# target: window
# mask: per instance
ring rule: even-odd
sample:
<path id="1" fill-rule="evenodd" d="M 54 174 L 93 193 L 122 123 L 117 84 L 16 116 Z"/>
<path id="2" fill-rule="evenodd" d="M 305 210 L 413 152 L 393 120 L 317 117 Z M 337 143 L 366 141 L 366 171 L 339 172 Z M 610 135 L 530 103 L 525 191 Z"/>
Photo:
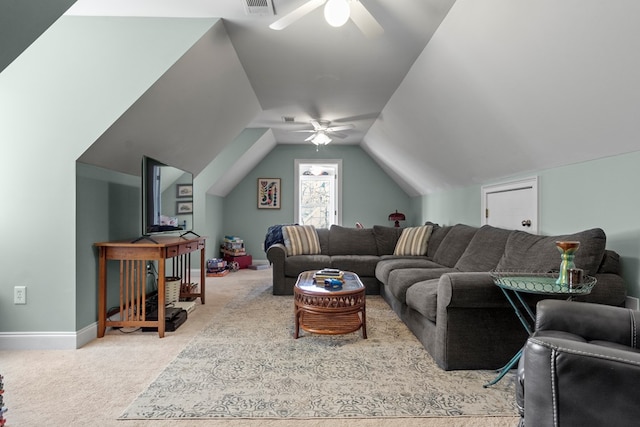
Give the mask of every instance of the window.
<path id="1" fill-rule="evenodd" d="M 302 225 L 313 225 L 318 228 L 328 228 L 333 224 L 341 224 L 340 202 L 341 174 L 342 160 L 295 160 L 296 181 L 295 188 L 296 210 L 295 214 L 296 222 Z"/>

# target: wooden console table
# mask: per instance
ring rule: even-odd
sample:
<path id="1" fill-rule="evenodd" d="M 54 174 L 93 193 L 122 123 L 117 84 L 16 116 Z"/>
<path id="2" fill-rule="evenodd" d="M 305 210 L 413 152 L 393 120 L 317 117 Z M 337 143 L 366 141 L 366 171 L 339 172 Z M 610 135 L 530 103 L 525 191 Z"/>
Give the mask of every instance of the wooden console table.
<path id="1" fill-rule="evenodd" d="M 98 333 L 98 338 L 104 337 L 107 326 L 120 327 L 157 327 L 160 339 L 165 336 L 165 295 L 166 259 L 172 259 L 171 275 L 181 278 L 180 298 L 200 298 L 202 304 L 205 304 L 205 237 L 190 238 L 174 236 L 153 236 L 153 241 L 149 240 L 101 242 L 94 245 L 99 248 Z M 120 320 L 107 320 L 107 264 L 108 260 L 116 260 L 120 262 L 119 277 L 119 298 Z M 157 320 L 147 320 L 146 303 L 147 261 L 158 261 L 157 297 L 158 301 Z M 200 280 L 198 292 L 183 291 L 184 285 L 191 283 L 191 253 L 200 250 Z"/>

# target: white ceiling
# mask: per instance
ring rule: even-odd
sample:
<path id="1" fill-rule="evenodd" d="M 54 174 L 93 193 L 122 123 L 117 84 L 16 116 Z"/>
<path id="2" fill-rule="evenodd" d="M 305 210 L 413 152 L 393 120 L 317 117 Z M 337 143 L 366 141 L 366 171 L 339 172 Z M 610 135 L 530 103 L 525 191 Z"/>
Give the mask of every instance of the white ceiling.
<path id="1" fill-rule="evenodd" d="M 309 134 L 283 131 L 282 116 L 293 116 L 298 123 L 315 118 L 356 125 L 348 138 L 331 143 L 359 144 L 411 195 L 427 194 L 441 190 L 487 182 L 504 177 L 639 150 L 640 81 L 637 77 L 640 59 L 634 52 L 640 51 L 640 3 L 635 0 L 526 1 L 500 0 L 404 0 L 361 0 L 386 31 L 382 37 L 367 39 L 351 21 L 338 30 L 327 25 L 319 8 L 282 31 L 269 30 L 268 24 L 306 2 L 302 0 L 273 0 L 276 16 L 247 16 L 241 0 L 80 0 L 66 13 L 70 15 L 190 17 L 222 17 L 226 31 L 260 107 L 244 127 L 272 126 L 276 143 L 301 143 Z M 194 156 L 184 167 L 198 173 L 211 158 Z"/>

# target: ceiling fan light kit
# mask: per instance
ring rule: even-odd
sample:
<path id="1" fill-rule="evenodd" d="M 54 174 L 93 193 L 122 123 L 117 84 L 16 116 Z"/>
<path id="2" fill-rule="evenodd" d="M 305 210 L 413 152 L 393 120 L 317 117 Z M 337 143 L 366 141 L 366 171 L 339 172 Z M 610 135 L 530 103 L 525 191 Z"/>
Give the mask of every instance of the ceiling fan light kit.
<path id="1" fill-rule="evenodd" d="M 325 145 L 329 144 L 332 140 L 331 138 L 327 136 L 324 132 L 321 131 L 308 138 L 313 144 L 318 145 Z"/>
<path id="2" fill-rule="evenodd" d="M 350 7 L 347 0 L 328 0 L 325 6 L 324 11 L 324 15 L 327 22 L 330 25 L 334 27 L 340 27 L 345 24 L 348 20 L 350 16 Z"/>
<path id="3" fill-rule="evenodd" d="M 359 0 L 308 0 L 308 1 L 269 25 L 272 30 L 281 30 L 285 28 L 321 6 L 325 5 L 324 10 L 325 19 L 331 26 L 338 27 L 342 27 L 350 18 L 365 36 L 371 38 L 376 37 L 384 33 L 383 28 Z"/>

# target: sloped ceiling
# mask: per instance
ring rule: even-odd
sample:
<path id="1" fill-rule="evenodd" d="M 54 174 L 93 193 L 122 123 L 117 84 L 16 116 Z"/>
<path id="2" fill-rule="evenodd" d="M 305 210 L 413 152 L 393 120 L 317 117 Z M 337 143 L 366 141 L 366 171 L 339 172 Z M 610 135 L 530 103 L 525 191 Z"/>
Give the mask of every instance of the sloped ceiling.
<path id="1" fill-rule="evenodd" d="M 245 126 L 260 110 L 260 106 L 227 35 L 223 22 L 220 20 L 194 45 L 111 126 L 78 160 L 82 162 L 139 176 L 142 155 L 146 155 L 166 163 L 191 172 L 197 175 L 243 130 Z"/>
<path id="2" fill-rule="evenodd" d="M 409 194 L 423 194 L 495 180 L 505 177 L 639 150 L 640 81 L 637 77 L 640 57 L 634 53 L 640 50 L 640 3 L 632 1 L 601 2 L 597 1 L 548 1 L 458 0 L 364 139 L 363 146 L 401 182 Z"/>
<path id="3" fill-rule="evenodd" d="M 73 4 L 75 0 L 15 0 L 11 1 L 3 1 L 0 5 L 0 73 L 34 41 Z"/>
<path id="4" fill-rule="evenodd" d="M 276 16 L 248 17 L 240 1 L 170 0 L 80 0 L 69 10 L 72 14 L 158 16 L 222 16 L 227 34 L 259 106 L 252 117 L 230 122 L 222 139 L 210 147 L 185 148 L 181 167 L 197 172 L 244 128 L 270 126 L 277 143 L 296 143 L 306 136 L 281 130 L 281 115 L 292 115 L 298 122 L 313 118 L 352 121 L 357 129 L 345 140 L 331 143 L 360 144 L 411 196 L 492 181 L 514 175 L 638 150 L 640 81 L 637 77 L 640 42 L 640 3 L 634 0 L 573 0 L 569 1 L 457 0 L 361 0 L 385 29 L 385 36 L 376 40 L 365 39 L 352 24 L 335 30 L 324 24 L 320 8 L 281 32 L 266 30 L 269 22 L 303 4 L 306 0 L 273 0 Z M 162 138 L 163 134 L 152 129 L 157 123 L 135 121 L 130 110 L 98 145 L 117 135 L 118 142 Z M 213 114 L 178 115 L 173 125 L 182 129 L 181 135 L 190 135 L 186 128 L 208 128 L 208 121 L 224 108 L 215 102 L 209 106 Z M 175 85 L 190 79 L 188 71 L 198 64 L 199 49 L 195 47 L 170 72 Z M 154 102 L 144 102 L 146 115 L 173 102 L 168 91 Z M 181 106 L 186 110 L 204 107 L 194 92 L 181 97 Z M 168 155 L 172 145 L 167 145 L 158 155 Z M 193 143 L 190 137 L 179 142 L 187 147 Z"/>

